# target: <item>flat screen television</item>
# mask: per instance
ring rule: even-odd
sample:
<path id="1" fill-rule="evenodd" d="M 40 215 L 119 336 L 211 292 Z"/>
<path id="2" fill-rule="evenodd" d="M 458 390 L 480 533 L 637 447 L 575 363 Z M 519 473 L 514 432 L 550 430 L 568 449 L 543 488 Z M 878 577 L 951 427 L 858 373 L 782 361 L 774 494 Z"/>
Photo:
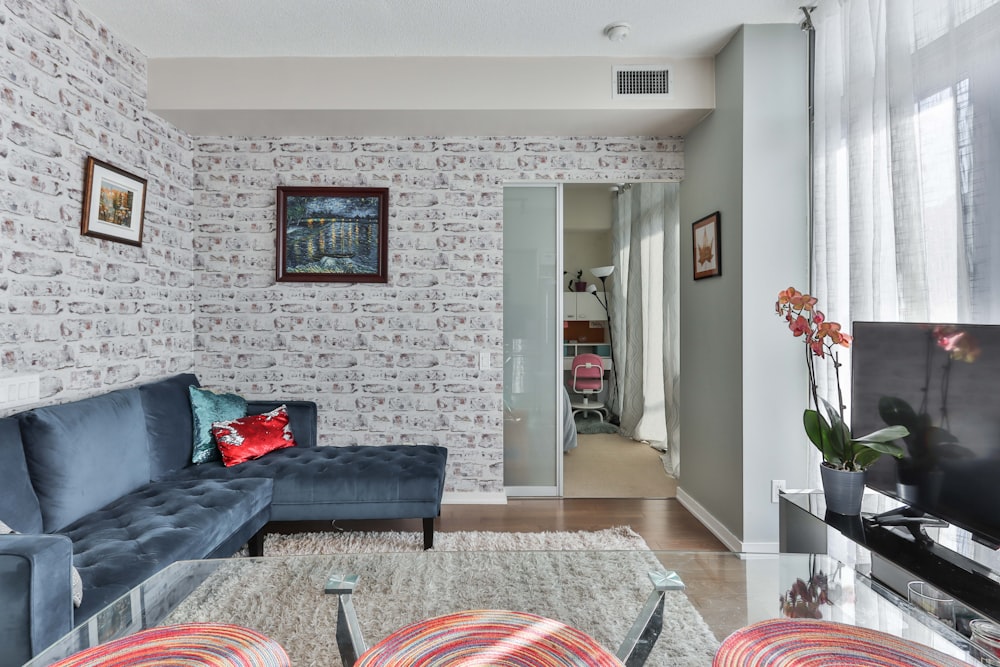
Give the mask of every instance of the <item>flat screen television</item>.
<path id="1" fill-rule="evenodd" d="M 900 460 L 885 455 L 868 471 L 867 485 L 918 510 L 969 531 L 975 540 L 995 548 L 1000 544 L 1000 325 L 939 324 L 884 322 L 855 322 L 853 326 L 851 417 L 852 433 L 867 433 L 892 423 L 904 424 L 912 433 L 901 443 L 907 454 Z"/>

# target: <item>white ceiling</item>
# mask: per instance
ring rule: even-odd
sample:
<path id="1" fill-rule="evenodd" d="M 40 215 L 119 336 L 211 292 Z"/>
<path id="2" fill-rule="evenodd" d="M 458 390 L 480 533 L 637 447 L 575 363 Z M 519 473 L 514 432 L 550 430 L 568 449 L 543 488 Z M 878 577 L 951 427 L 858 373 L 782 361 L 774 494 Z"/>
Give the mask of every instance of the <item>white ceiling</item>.
<path id="1" fill-rule="evenodd" d="M 690 63 L 716 55 L 743 24 L 800 23 L 802 0 L 76 0 L 122 39 L 150 58 L 149 108 L 194 135 L 290 136 L 302 135 L 415 136 L 682 136 L 713 107 L 675 97 L 671 103 L 628 109 L 605 101 L 588 106 L 567 95 L 556 108 L 539 100 L 554 88 L 536 59 L 569 59 L 576 63 L 588 57 L 620 63 L 642 59 L 672 59 L 671 79 Z M 275 103 L 274 82 L 260 75 L 266 58 L 290 64 L 293 58 L 334 59 L 318 66 L 326 73 Z M 476 94 L 468 80 L 452 74 L 470 58 L 480 58 L 473 67 L 475 83 L 506 94 L 513 75 L 528 92 L 521 97 L 509 95 L 493 106 L 476 106 Z M 358 59 L 371 59 L 388 73 L 351 88 L 336 73 L 336 62 L 354 72 Z M 443 58 L 437 76 L 420 74 L 415 81 L 401 80 L 414 58 Z M 230 58 L 249 75 L 200 81 L 220 58 Z M 326 87 L 334 101 L 288 109 L 287 101 L 308 98 L 309 88 Z M 503 59 L 485 68 L 509 65 L 507 82 L 490 88 L 491 78 L 480 64 L 490 58 Z M 612 43 L 602 34 L 606 24 L 627 21 L 632 29 L 626 40 Z M 215 106 L 197 98 L 197 90 L 217 88 L 223 82 L 230 97 Z M 460 100 L 448 102 L 439 91 L 449 86 L 463 91 Z M 285 84 L 303 77 L 286 64 Z M 164 83 L 163 71 L 175 71 L 173 90 Z M 682 97 L 695 89 L 689 82 L 675 86 Z M 389 102 L 375 95 L 383 90 L 396 97 Z M 603 73 L 598 84 L 611 88 Z M 246 103 L 243 92 L 258 96 Z M 424 83 L 415 93 L 410 84 Z"/>
<path id="2" fill-rule="evenodd" d="M 703 57 L 716 55 L 742 24 L 800 22 L 802 0 L 77 0 L 129 43 L 151 58 L 198 57 L 324 56 L 329 57 L 416 56 L 495 56 Z M 602 35 L 605 25 L 618 21 L 629 22 L 633 28 L 627 40 L 613 44 Z"/>

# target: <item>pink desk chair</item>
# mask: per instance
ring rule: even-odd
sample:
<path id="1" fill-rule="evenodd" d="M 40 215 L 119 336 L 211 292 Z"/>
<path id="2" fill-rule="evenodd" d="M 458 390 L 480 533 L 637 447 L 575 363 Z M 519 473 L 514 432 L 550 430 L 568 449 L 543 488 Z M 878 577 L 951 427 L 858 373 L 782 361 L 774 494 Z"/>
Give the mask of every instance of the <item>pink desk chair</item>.
<path id="1" fill-rule="evenodd" d="M 590 398 L 599 395 L 604 387 L 604 367 L 601 357 L 595 354 L 586 353 L 577 355 L 571 363 L 571 377 L 570 392 L 581 395 L 583 399 L 575 399 L 571 401 L 574 417 L 578 414 L 596 413 L 603 422 L 607 410 L 603 402 L 591 401 Z"/>

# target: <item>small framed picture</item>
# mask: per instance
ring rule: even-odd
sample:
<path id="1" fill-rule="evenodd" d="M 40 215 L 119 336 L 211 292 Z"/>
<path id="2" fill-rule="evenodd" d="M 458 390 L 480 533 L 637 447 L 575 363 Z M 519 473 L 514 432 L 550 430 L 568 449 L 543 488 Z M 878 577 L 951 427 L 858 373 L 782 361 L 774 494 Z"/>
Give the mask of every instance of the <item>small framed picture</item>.
<path id="1" fill-rule="evenodd" d="M 88 157 L 86 162 L 81 229 L 83 235 L 105 239 L 137 246 L 142 245 L 144 210 L 147 180 L 141 178 L 93 157 Z"/>
<path id="2" fill-rule="evenodd" d="M 388 281 L 388 188 L 288 187 L 277 187 L 276 281 L 321 282 L 384 283 Z"/>
<path id="3" fill-rule="evenodd" d="M 693 260 L 693 275 L 695 280 L 713 276 L 721 275 L 720 213 L 717 211 L 693 223 L 692 228 Z"/>

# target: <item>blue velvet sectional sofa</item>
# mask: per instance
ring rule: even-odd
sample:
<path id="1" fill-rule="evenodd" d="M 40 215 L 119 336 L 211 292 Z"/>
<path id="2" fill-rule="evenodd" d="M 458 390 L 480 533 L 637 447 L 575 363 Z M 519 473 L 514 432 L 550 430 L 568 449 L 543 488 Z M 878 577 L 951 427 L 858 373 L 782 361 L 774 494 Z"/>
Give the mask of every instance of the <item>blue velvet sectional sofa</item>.
<path id="1" fill-rule="evenodd" d="M 221 462 L 191 464 L 193 422 L 188 387 L 199 385 L 195 375 L 183 374 L 134 388 L 119 390 L 69 403 L 30 410 L 0 420 L 0 520 L 17 533 L 0 536 L 0 667 L 19 665 L 145 579 L 173 561 L 231 556 L 249 542 L 252 553 L 260 553 L 268 521 L 423 518 L 425 549 L 433 545 L 433 519 L 439 515 L 448 450 L 438 446 L 316 447 L 317 406 L 309 401 L 248 402 L 248 414 L 264 413 L 284 403 L 297 445 L 227 469 Z M 71 587 L 73 566 L 83 583 L 82 604 L 74 608 Z"/>

